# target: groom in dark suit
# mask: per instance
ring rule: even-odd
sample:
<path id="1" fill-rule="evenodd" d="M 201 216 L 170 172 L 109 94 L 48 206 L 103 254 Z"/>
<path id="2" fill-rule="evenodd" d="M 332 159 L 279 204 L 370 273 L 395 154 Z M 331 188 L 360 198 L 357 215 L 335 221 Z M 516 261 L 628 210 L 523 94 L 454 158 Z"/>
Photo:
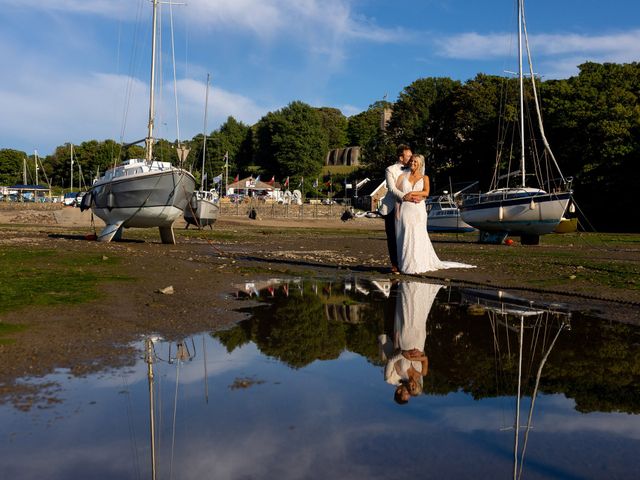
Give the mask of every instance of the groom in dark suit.
<path id="1" fill-rule="evenodd" d="M 412 152 L 409 146 L 405 144 L 400 144 L 397 148 L 397 162 L 386 168 L 385 173 L 387 192 L 379 209 L 379 213 L 383 216 L 385 223 L 385 229 L 387 240 L 387 244 L 391 265 L 391 271 L 396 274 L 399 273 L 398 266 L 398 260 L 395 229 L 395 211 L 396 203 L 411 195 L 409 194 L 405 195 L 398 189 L 396 185 L 398 177 L 403 173 L 403 169 L 407 164 L 412 156 Z"/>

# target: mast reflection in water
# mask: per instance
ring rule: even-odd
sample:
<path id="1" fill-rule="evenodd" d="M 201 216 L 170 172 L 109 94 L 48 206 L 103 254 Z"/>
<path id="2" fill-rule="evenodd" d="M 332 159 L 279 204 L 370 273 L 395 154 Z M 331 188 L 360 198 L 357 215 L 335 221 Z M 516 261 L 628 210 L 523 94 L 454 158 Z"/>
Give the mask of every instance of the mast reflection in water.
<path id="1" fill-rule="evenodd" d="M 460 290 L 419 282 L 394 282 L 350 277 L 338 280 L 280 279 L 254 281 L 234 286 L 239 306 L 248 318 L 227 330 L 170 340 L 157 337 L 152 344 L 139 343 L 139 359 L 132 367 L 78 379 L 63 371 L 42 380 L 60 384 L 63 403 L 22 413 L 5 404 L 0 409 L 0 419 L 11 436 L 3 444 L 2 478 L 151 478 L 150 420 L 154 420 L 153 446 L 157 478 L 388 478 L 398 476 L 445 478 L 635 478 L 638 466 L 637 452 L 640 445 L 638 327 L 569 313 L 558 306 L 542 305 L 496 291 Z"/>

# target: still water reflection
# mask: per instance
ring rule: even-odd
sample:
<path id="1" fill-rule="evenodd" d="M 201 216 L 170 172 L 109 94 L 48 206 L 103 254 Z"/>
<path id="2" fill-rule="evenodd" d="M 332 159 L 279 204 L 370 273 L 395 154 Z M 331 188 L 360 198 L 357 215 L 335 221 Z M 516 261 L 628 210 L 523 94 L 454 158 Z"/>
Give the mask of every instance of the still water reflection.
<path id="1" fill-rule="evenodd" d="M 388 478 L 400 476 L 427 478 L 637 478 L 640 437 L 639 327 L 572 314 L 559 306 L 541 305 L 493 291 L 451 289 L 429 283 L 376 281 L 349 278 L 338 281 L 282 279 L 236 285 L 234 292 L 247 319 L 227 331 L 192 336 L 173 343 L 151 335 L 139 343 L 139 360 L 131 368 L 78 379 L 62 371 L 43 380 L 60 384 L 62 403 L 33 412 L 20 412 L 7 405 L 0 407 L 3 434 L 1 478 L 152 478 L 154 464 L 157 478 Z"/>

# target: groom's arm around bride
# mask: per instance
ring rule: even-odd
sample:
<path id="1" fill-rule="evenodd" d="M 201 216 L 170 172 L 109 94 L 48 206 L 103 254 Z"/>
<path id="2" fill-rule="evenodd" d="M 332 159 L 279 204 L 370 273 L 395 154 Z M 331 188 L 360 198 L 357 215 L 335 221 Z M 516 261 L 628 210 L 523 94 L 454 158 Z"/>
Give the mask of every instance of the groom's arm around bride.
<path id="1" fill-rule="evenodd" d="M 403 173 L 403 169 L 409 161 L 412 155 L 412 151 L 408 145 L 402 144 L 397 147 L 397 162 L 386 168 L 385 174 L 387 193 L 383 199 L 380 207 L 379 212 L 383 217 L 385 222 L 385 229 L 388 251 L 391 263 L 391 271 L 398 274 L 398 264 L 396 240 L 394 211 L 397 202 L 401 202 L 404 199 L 409 200 L 410 196 L 403 193 L 396 185 L 398 177 Z"/>

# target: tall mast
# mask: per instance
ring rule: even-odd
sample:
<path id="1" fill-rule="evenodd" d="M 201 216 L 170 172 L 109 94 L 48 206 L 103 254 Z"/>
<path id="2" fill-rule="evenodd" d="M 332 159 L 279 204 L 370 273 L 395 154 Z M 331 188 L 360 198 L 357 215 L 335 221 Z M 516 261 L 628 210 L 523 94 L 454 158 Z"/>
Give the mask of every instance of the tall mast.
<path id="1" fill-rule="evenodd" d="M 27 169 L 26 162 L 26 158 L 27 157 L 23 158 L 23 185 L 26 185 L 27 183 Z"/>
<path id="2" fill-rule="evenodd" d="M 226 151 L 225 156 L 225 189 L 224 196 L 226 196 L 228 191 L 228 151 Z"/>
<path id="3" fill-rule="evenodd" d="M 37 185 L 39 184 L 38 173 L 38 154 L 37 150 L 34 150 L 34 156 L 35 176 L 35 185 Z"/>
<path id="4" fill-rule="evenodd" d="M 71 163 L 70 170 L 70 192 L 74 191 L 73 190 L 73 168 L 74 164 L 73 149 L 73 144 L 70 144 L 70 159 Z"/>
<path id="5" fill-rule="evenodd" d="M 153 0 L 152 40 L 151 62 L 150 85 L 149 115 L 148 124 L 148 134 L 145 141 L 146 145 L 146 159 L 149 163 L 153 157 L 153 133 L 155 113 L 155 109 L 154 98 L 155 94 L 154 90 L 155 84 L 155 72 L 156 50 L 157 22 L 157 11 L 159 0 Z"/>
<path id="6" fill-rule="evenodd" d="M 154 412 L 155 408 L 154 397 L 154 377 L 153 368 L 154 356 L 153 341 L 148 337 L 145 342 L 146 344 L 145 360 L 148 365 L 148 378 L 149 400 L 150 422 L 150 434 L 151 460 L 152 480 L 156 480 L 155 433 L 155 423 L 154 419 L 155 417 Z"/>
<path id="7" fill-rule="evenodd" d="M 525 180 L 525 148 L 524 125 L 524 98 L 523 65 L 522 33 L 522 22 L 524 13 L 523 0 L 518 0 L 518 49 L 519 71 L 519 93 L 520 123 L 521 157 L 520 161 L 521 179 L 521 186 L 526 187 Z"/>
<path id="8" fill-rule="evenodd" d="M 204 183 L 205 173 L 206 146 L 207 136 L 207 119 L 208 101 L 209 89 L 210 75 L 208 72 L 207 76 L 207 80 L 205 100 L 204 124 L 203 133 L 203 146 L 201 176 L 201 190 L 204 191 L 205 187 Z"/>

